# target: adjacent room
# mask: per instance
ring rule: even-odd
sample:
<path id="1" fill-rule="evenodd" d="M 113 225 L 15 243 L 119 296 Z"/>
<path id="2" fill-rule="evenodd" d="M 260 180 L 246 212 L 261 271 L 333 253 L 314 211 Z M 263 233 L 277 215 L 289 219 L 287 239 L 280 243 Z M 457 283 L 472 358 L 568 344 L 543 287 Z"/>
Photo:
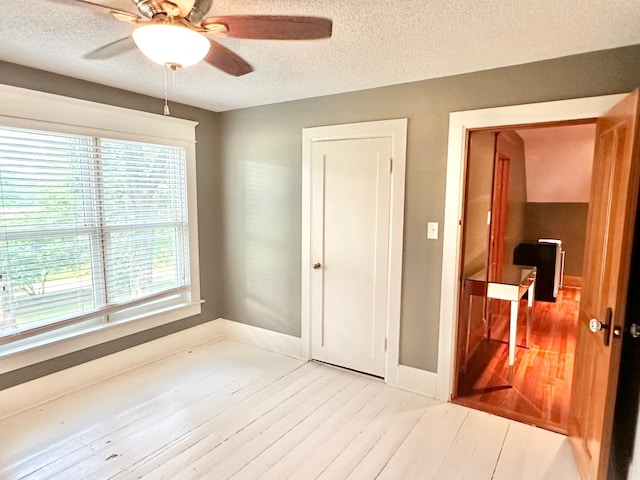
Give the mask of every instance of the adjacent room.
<path id="1" fill-rule="evenodd" d="M 504 281 L 510 269 L 536 267 L 533 309 L 519 311 L 515 371 L 512 379 L 508 379 L 509 301 L 479 295 L 460 296 L 462 320 L 458 323 L 459 374 L 456 401 L 464 405 L 472 406 L 564 433 L 568 430 L 578 317 L 595 137 L 595 123 L 520 128 L 516 130 L 476 131 L 470 133 L 467 166 L 466 223 L 463 278 L 477 278 L 479 273 L 497 282 Z"/>
<path id="2" fill-rule="evenodd" d="M 0 477 L 10 479 L 90 478 L 325 479 L 577 479 L 636 478 L 640 473 L 638 346 L 638 242 L 640 9 L 628 0 L 507 4 L 493 2 L 329 0 L 325 2 L 174 0 L 37 0 L 3 3 L 0 36 Z"/>

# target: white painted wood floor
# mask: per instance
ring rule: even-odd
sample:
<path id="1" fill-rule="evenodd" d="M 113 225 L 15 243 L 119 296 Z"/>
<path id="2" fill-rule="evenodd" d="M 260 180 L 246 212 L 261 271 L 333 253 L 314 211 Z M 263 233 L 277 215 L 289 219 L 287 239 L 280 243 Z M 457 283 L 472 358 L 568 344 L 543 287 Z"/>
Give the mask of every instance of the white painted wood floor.
<path id="1" fill-rule="evenodd" d="M 228 340 L 196 348 L 128 372 L 0 421 L 0 479 L 161 479 L 350 479 L 354 480 L 457 479 L 579 479 L 567 439 L 560 435 L 449 403 L 445 403 L 392 388 L 376 379 L 316 363 L 310 363 Z"/>

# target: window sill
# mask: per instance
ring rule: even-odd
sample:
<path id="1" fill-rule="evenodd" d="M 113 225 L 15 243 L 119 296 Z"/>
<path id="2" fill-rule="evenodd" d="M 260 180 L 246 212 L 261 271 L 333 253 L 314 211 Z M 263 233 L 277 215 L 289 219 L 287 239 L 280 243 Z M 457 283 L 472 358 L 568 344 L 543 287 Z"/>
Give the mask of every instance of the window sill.
<path id="1" fill-rule="evenodd" d="M 76 326 L 72 331 L 53 336 L 44 334 L 4 345 L 0 347 L 0 374 L 11 371 L 94 346 L 146 330 L 196 315 L 201 313 L 201 302 L 177 305 L 136 318 L 107 323 Z"/>

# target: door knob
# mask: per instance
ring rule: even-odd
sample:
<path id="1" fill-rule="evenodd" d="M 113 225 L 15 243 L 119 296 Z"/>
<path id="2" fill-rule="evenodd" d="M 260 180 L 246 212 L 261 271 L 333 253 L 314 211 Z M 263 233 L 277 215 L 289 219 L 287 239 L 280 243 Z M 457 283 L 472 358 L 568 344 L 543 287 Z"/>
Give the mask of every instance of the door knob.
<path id="1" fill-rule="evenodd" d="M 321 264 L 317 262 L 313 264 L 313 269 L 317 269 L 316 270 L 321 268 Z"/>
<path id="2" fill-rule="evenodd" d="M 590 331 L 596 333 L 603 330 L 603 341 L 605 346 L 608 346 L 610 342 L 610 338 L 612 321 L 612 309 L 607 307 L 606 312 L 605 324 L 601 322 L 596 318 L 592 318 L 589 322 L 589 327 Z M 619 334 L 613 335 L 618 339 L 620 335 L 620 332 L 616 332 Z"/>
<path id="3" fill-rule="evenodd" d="M 632 324 L 630 327 L 630 333 L 633 338 L 637 338 L 640 337 L 640 325 L 639 325 L 636 323 L 632 323 Z"/>

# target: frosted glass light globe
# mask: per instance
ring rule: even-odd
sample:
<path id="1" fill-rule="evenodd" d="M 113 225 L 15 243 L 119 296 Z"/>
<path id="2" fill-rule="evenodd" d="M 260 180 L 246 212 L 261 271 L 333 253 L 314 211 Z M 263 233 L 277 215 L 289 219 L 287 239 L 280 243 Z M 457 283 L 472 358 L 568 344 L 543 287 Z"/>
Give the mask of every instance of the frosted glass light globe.
<path id="1" fill-rule="evenodd" d="M 201 34 L 186 27 L 173 24 L 151 23 L 138 27 L 133 33 L 133 40 L 143 54 L 156 63 L 173 67 L 189 67 L 201 61 L 207 54 L 210 48 L 210 41 Z"/>

